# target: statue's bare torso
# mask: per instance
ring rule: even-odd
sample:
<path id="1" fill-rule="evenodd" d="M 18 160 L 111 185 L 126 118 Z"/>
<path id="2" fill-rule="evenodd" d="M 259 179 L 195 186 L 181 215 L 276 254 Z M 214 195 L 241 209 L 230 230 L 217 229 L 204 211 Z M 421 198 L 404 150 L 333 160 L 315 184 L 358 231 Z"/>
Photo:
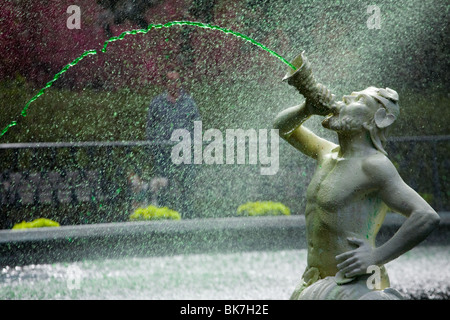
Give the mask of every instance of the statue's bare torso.
<path id="1" fill-rule="evenodd" d="M 377 196 L 375 190 L 371 190 L 370 178 L 364 172 L 364 158 L 339 159 L 337 151 L 332 151 L 323 158 L 318 164 L 314 175 L 307 190 L 307 203 L 305 212 L 308 249 L 308 267 L 318 267 L 321 273 L 321 277 L 333 276 L 338 272 L 336 256 L 355 248 L 346 239 L 350 237 L 365 239 L 374 245 L 376 235 L 386 214 L 387 207 Z M 353 184 L 342 183 L 343 179 Z"/>

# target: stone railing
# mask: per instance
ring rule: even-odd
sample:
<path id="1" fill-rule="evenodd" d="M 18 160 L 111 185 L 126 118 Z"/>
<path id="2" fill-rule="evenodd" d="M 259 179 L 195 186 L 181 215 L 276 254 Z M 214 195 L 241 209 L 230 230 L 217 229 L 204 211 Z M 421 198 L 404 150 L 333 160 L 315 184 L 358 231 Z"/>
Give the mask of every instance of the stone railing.
<path id="1" fill-rule="evenodd" d="M 133 195 L 130 186 L 130 174 L 151 174 L 151 156 L 148 148 L 155 143 L 146 141 L 132 142 L 101 142 L 0 144 L 1 163 L 0 174 L 0 228 L 11 228 L 13 223 L 39 217 L 35 212 L 51 211 L 53 215 L 64 216 L 67 221 L 58 220 L 64 224 L 70 224 L 127 221 L 130 199 Z M 448 198 L 450 171 L 448 155 L 450 150 L 450 136 L 428 136 L 424 137 L 395 137 L 389 139 L 386 149 L 406 183 L 421 194 L 438 211 L 450 211 L 450 204 Z M 225 182 L 210 176 L 212 171 L 229 170 L 226 174 L 222 175 L 223 179 L 229 179 L 231 175 L 236 175 L 236 181 L 242 181 L 242 171 L 208 166 L 208 180 L 216 191 L 223 187 L 222 201 L 231 201 L 232 195 L 238 193 L 242 195 L 246 192 L 260 195 L 267 192 L 269 198 L 279 193 L 279 186 L 267 185 L 268 179 L 251 180 L 260 185 L 253 188 L 246 186 L 232 188 Z M 295 203 L 303 201 L 304 191 L 299 189 L 307 185 L 313 169 L 308 161 L 301 169 L 281 161 L 278 185 L 284 185 L 283 180 L 295 175 L 297 189 L 283 192 L 287 197 L 286 202 L 294 201 L 292 194 L 298 194 Z M 285 185 L 293 185 L 291 180 Z M 302 213 L 297 209 L 293 213 Z"/>

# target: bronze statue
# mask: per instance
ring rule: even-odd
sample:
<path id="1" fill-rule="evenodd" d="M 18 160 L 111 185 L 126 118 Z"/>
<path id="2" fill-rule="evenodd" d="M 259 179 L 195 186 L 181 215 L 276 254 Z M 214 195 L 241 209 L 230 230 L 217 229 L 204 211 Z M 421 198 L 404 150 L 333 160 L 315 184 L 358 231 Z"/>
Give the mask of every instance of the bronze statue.
<path id="1" fill-rule="evenodd" d="M 390 287 L 389 278 L 383 265 L 403 254 L 421 242 L 439 224 L 440 218 L 433 208 L 402 180 L 395 167 L 388 158 L 383 146 L 386 131 L 399 116 L 398 95 L 393 89 L 372 87 L 344 96 L 340 102 L 324 85 L 316 83 L 305 55 L 301 53 L 292 63 L 297 69 L 289 71 L 284 79 L 306 98 L 304 103 L 284 110 L 277 115 L 274 125 L 281 137 L 301 152 L 317 161 L 317 167 L 306 193 L 306 207 L 307 267 L 299 284 L 290 299 L 402 299 L 401 294 Z M 389 209 L 408 217 L 391 239 L 379 247 L 375 247 L 375 238 Z M 313 115 L 324 116 L 323 127 L 337 132 L 339 144 L 335 144 L 316 135 L 302 124 Z M 373 267 L 379 268 L 379 285 L 374 288 L 367 284 Z"/>

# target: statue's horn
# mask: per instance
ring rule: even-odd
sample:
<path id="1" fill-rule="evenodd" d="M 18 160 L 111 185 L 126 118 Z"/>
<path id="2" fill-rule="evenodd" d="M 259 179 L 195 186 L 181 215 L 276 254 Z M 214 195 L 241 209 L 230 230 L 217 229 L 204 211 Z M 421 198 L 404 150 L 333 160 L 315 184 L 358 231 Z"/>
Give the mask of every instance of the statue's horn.
<path id="1" fill-rule="evenodd" d="M 309 61 L 307 60 L 304 51 L 296 57 L 291 63 L 296 69 L 291 68 L 286 74 L 282 81 L 288 81 L 288 84 L 294 87 L 308 100 L 316 106 L 317 108 L 327 114 L 332 104 L 333 104 L 334 96 L 324 85 L 317 83 L 313 76 Z"/>

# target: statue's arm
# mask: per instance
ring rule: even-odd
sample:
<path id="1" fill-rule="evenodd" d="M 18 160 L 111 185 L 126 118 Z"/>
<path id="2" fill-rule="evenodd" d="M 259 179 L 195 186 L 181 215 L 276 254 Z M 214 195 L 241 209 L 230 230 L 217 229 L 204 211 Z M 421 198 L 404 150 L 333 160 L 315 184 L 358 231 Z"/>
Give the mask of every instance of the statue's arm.
<path id="1" fill-rule="evenodd" d="M 337 145 L 316 135 L 304 126 L 302 125 L 308 118 L 314 114 L 307 106 L 306 101 L 303 104 L 286 109 L 279 113 L 276 117 L 274 123 L 274 128 L 279 130 L 279 135 L 285 140 L 297 149 L 306 155 L 315 159 L 319 159 L 321 155 L 328 152 L 337 146 Z"/>
<path id="2" fill-rule="evenodd" d="M 391 239 L 376 249 L 376 259 L 379 264 L 384 264 L 396 258 L 416 246 L 428 236 L 439 224 L 440 218 L 433 208 L 415 191 L 405 183 L 390 160 L 383 156 L 379 156 L 365 168 L 369 176 L 376 183 L 380 198 L 394 211 L 408 217 Z"/>
<path id="3" fill-rule="evenodd" d="M 405 221 L 395 234 L 387 241 L 379 247 L 375 248 L 368 244 L 364 240 L 355 238 L 348 238 L 349 242 L 357 246 L 357 248 L 343 253 L 335 257 L 338 263 L 337 267 L 346 277 L 350 278 L 367 272 L 367 268 L 372 265 L 382 265 L 391 261 L 416 246 L 422 241 L 436 228 L 439 223 L 440 219 L 437 213 L 432 209 L 430 205 L 402 180 L 392 163 L 383 155 L 376 155 L 363 164 L 363 169 L 371 182 L 373 188 L 377 189 L 379 197 L 393 210 L 407 217 Z"/>

